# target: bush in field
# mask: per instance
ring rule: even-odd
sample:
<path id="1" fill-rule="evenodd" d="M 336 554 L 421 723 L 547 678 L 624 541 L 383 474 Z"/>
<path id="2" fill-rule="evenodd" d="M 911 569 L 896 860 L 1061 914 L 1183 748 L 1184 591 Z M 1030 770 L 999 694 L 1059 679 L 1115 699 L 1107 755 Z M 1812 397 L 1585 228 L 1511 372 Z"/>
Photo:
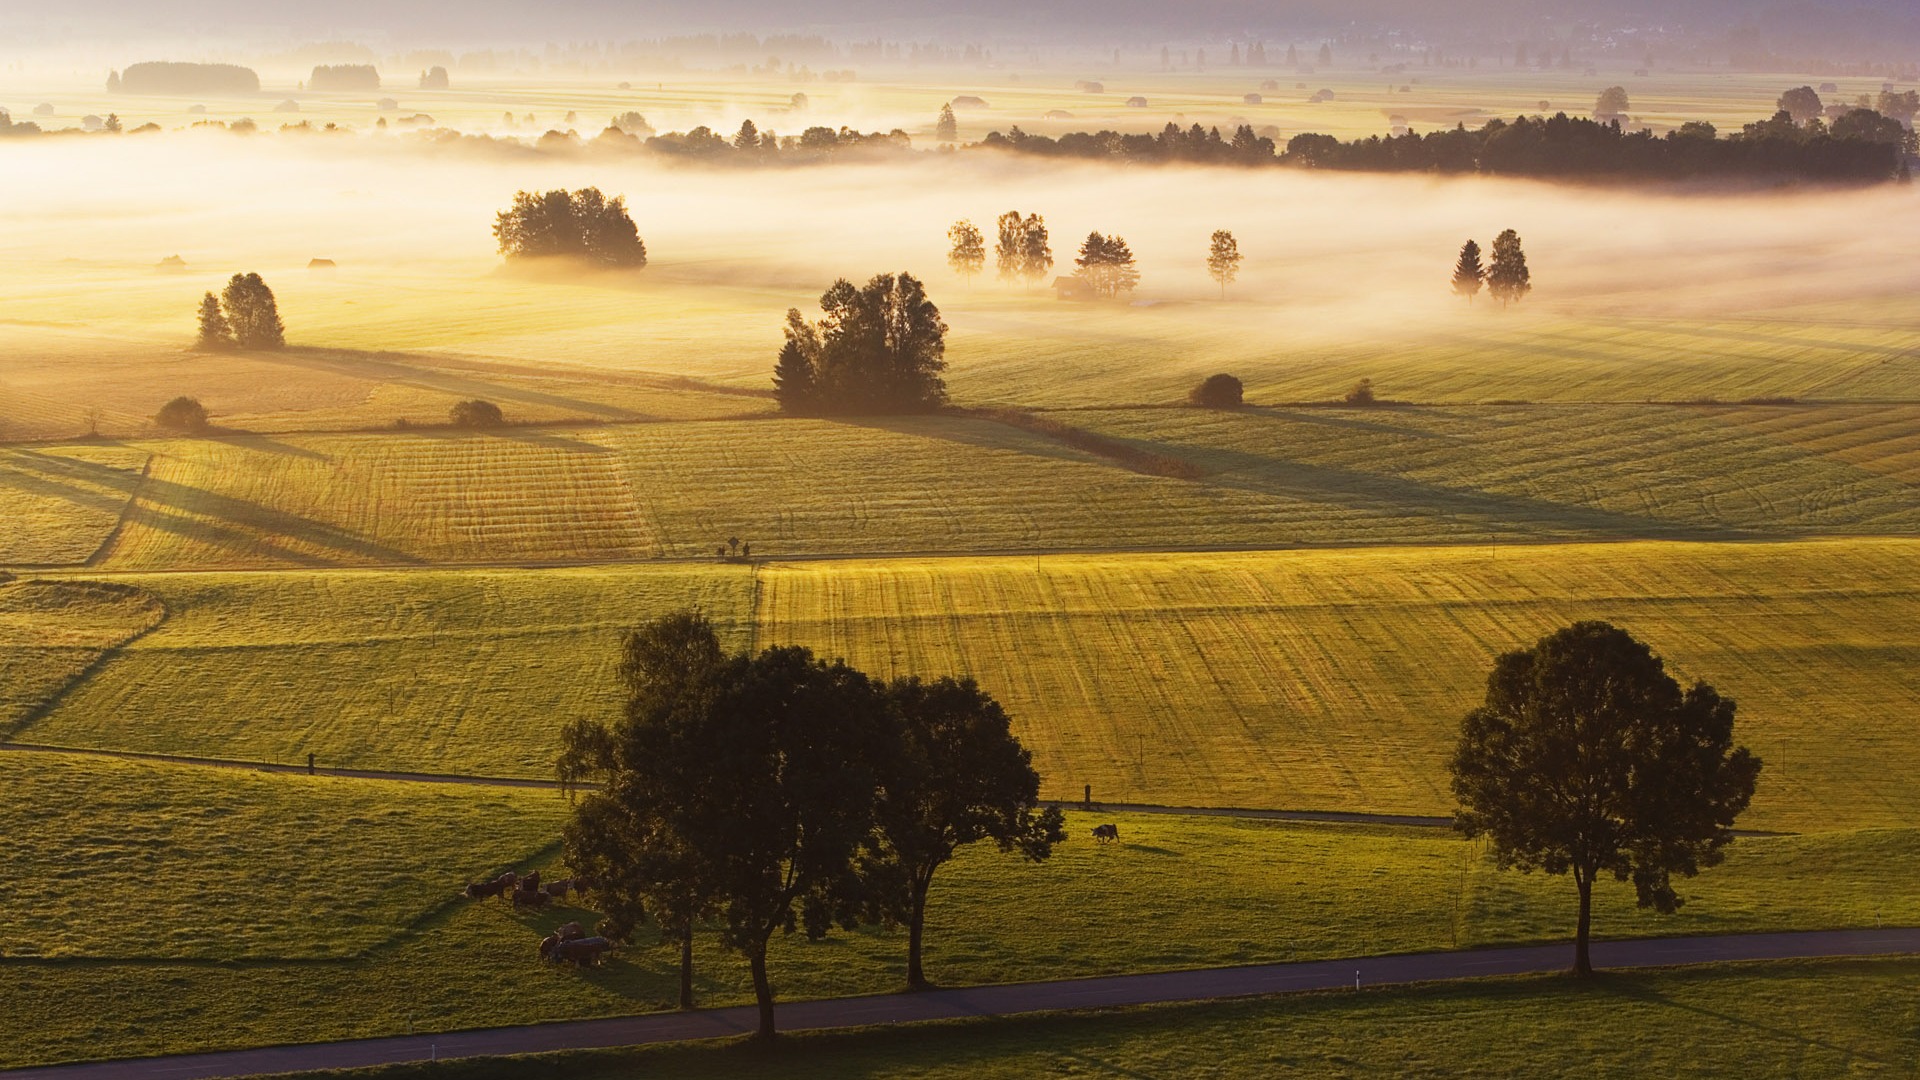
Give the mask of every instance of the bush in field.
<path id="1" fill-rule="evenodd" d="M 510 259 L 563 258 L 600 266 L 639 269 L 647 264 L 647 251 L 621 196 L 608 200 L 596 187 L 576 191 L 556 190 L 538 194 L 522 191 L 515 194 L 512 207 L 498 214 L 493 230 L 502 254 Z"/>
<path id="2" fill-rule="evenodd" d="M 1235 377 L 1224 373 L 1210 376 L 1192 389 L 1188 397 L 1189 403 L 1196 406 L 1211 408 L 1235 408 L 1243 405 L 1243 383 Z"/>
<path id="3" fill-rule="evenodd" d="M 284 326 L 277 312 L 277 303 L 272 291 L 257 273 L 234 274 L 222 293 L 221 305 L 236 344 L 242 348 L 277 349 L 284 346 Z"/>
<path id="4" fill-rule="evenodd" d="M 931 411 L 944 403 L 944 337 L 948 328 L 917 278 L 905 273 L 877 275 L 861 288 L 841 278 L 820 297 L 824 318 L 810 323 L 798 309 L 790 309 L 774 377 L 776 397 L 783 412 L 800 415 L 875 414 Z"/>
<path id="5" fill-rule="evenodd" d="M 171 430 L 192 433 L 204 433 L 209 427 L 207 411 L 197 399 L 182 395 L 166 403 L 153 418 L 158 426 Z"/>
<path id="6" fill-rule="evenodd" d="M 502 411 L 496 404 L 483 400 L 475 399 L 456 403 L 450 410 L 450 423 L 457 427 L 473 429 L 486 429 L 502 427 L 506 422 Z"/>
<path id="7" fill-rule="evenodd" d="M 1348 405 L 1365 407 L 1375 405 L 1377 401 L 1370 378 L 1363 377 L 1344 395 L 1343 402 Z"/>

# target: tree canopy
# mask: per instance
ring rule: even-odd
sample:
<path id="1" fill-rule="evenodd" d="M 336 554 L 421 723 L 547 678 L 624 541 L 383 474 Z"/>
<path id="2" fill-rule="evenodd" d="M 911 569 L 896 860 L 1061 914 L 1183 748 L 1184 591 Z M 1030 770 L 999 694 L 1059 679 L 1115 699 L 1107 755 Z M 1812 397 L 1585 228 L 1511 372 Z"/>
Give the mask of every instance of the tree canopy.
<path id="1" fill-rule="evenodd" d="M 219 299 L 210 291 L 205 293 L 198 309 L 198 347 L 205 349 L 220 349 L 232 347 L 235 343 L 233 331 L 221 308 Z"/>
<path id="2" fill-rule="evenodd" d="M 1238 248 L 1237 241 L 1231 232 L 1226 230 L 1215 230 L 1211 236 L 1207 266 L 1209 274 L 1220 286 L 1223 300 L 1227 287 L 1236 280 L 1243 257 Z"/>
<path id="3" fill-rule="evenodd" d="M 511 208 L 498 213 L 493 230 L 501 253 L 509 259 L 560 258 L 603 267 L 638 269 L 647 265 L 647 251 L 621 196 L 608 199 L 596 187 L 573 191 L 553 190 L 538 194 L 522 191 L 515 194 Z"/>
<path id="4" fill-rule="evenodd" d="M 1222 373 L 1209 376 L 1190 391 L 1188 400 L 1191 405 L 1210 408 L 1239 408 L 1243 403 L 1243 384 L 1239 379 L 1229 374 Z"/>
<path id="5" fill-rule="evenodd" d="M 1008 211 L 997 218 L 996 267 L 1000 278 L 1030 285 L 1043 279 L 1052 268 L 1054 261 L 1049 235 L 1044 219 L 1036 213 L 1023 217 L 1018 211 Z"/>
<path id="6" fill-rule="evenodd" d="M 1469 836 L 1487 836 L 1500 867 L 1574 876 L 1579 899 L 1574 969 L 1590 974 L 1591 886 L 1602 872 L 1634 884 L 1639 905 L 1670 913 L 1683 902 L 1672 886 L 1673 875 L 1691 876 L 1722 861 L 1735 819 L 1751 801 L 1762 763 L 1747 750 L 1733 746 L 1734 705 L 1702 681 L 1683 691 L 1649 647 L 1607 622 L 1579 622 L 1543 638 L 1532 647 L 1499 656 L 1488 679 L 1485 702 L 1466 716 L 1450 767 L 1459 804 L 1455 825 Z"/>
<path id="7" fill-rule="evenodd" d="M 986 256 L 983 233 L 967 219 L 954 223 L 948 232 L 950 247 L 948 261 L 950 268 L 970 283 L 971 277 L 984 269 Z"/>
<path id="8" fill-rule="evenodd" d="M 1515 230 L 1507 229 L 1500 233 L 1493 242 L 1491 263 L 1486 272 L 1486 283 L 1489 294 L 1504 306 L 1522 299 L 1531 291 L 1530 272 L 1520 238 Z"/>
<path id="9" fill-rule="evenodd" d="M 497 404 L 485 400 L 473 399 L 458 402 L 449 409 L 449 422 L 456 427 L 475 429 L 489 429 L 504 426 L 506 418 Z"/>
<path id="10" fill-rule="evenodd" d="M 236 343 L 242 348 L 275 349 L 284 347 L 284 326 L 278 314 L 276 297 L 258 273 L 235 273 L 224 288 L 221 298 L 221 306 Z M 206 302 L 203 298 L 202 311 L 204 316 Z"/>
<path id="11" fill-rule="evenodd" d="M 774 371 L 775 394 L 783 412 L 801 415 L 849 415 L 918 412 L 939 408 L 946 396 L 943 378 L 946 325 L 919 280 L 906 273 L 877 275 L 860 288 L 841 278 L 821 296 L 822 319 L 809 322 L 797 308 L 788 311 L 783 344 Z"/>
<path id="12" fill-rule="evenodd" d="M 1117 235 L 1107 236 L 1096 231 L 1089 234 L 1080 247 L 1075 263 L 1076 274 L 1097 296 L 1116 297 L 1123 292 L 1131 292 L 1138 284 L 1139 276 L 1134 257 L 1124 238 Z"/>
<path id="13" fill-rule="evenodd" d="M 197 398 L 181 396 L 169 401 L 159 410 L 154 419 L 156 424 L 162 428 L 191 433 L 202 433 L 209 429 L 208 412 Z"/>

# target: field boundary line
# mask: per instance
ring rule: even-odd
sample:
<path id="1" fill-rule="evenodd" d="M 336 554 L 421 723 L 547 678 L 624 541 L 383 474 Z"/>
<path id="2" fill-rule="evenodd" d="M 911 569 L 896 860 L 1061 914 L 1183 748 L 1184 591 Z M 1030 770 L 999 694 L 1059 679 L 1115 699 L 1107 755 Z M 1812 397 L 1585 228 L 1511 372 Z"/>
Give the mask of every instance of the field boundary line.
<path id="1" fill-rule="evenodd" d="M 89 556 L 77 565 L 84 568 L 95 568 L 111 556 L 132 516 L 136 511 L 142 494 L 149 481 L 152 467 L 156 454 L 150 451 L 145 456 L 138 480 L 133 486 L 113 528 Z"/>
<path id="2" fill-rule="evenodd" d="M 994 985 L 788 1002 L 778 1006 L 779 1029 L 790 1033 L 998 1016 L 1193 1002 L 1556 973 L 1567 970 L 1570 950 L 1565 942 L 1541 945 L 1431 952 Z M 505 1027 L 133 1059 L 107 1060 L 0 1071 L 4 1080 L 133 1080 L 155 1076 L 186 1080 L 367 1067 L 431 1060 L 609 1048 L 743 1036 L 755 1029 L 758 1008 L 749 1005 Z M 1920 927 L 1870 930 L 1789 932 L 1593 942 L 1595 964 L 1614 969 L 1683 967 L 1703 964 L 1920 955 Z"/>
<path id="3" fill-rule="evenodd" d="M 0 746 L 10 745 L 13 737 L 27 730 L 48 716 L 76 689 L 88 682 L 113 660 L 118 658 L 130 646 L 164 626 L 172 614 L 164 599 L 151 592 L 147 593 L 159 608 L 159 617 L 150 625 L 103 649 L 79 671 L 25 713 L 16 721 L 0 730 Z"/>

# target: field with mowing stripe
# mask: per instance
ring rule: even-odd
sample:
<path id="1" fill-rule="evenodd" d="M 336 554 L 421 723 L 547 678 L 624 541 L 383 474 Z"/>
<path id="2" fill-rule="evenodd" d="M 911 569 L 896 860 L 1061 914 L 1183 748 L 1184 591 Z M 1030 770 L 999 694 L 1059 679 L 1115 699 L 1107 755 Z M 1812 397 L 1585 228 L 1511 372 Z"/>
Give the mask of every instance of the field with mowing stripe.
<path id="1" fill-rule="evenodd" d="M 770 556 L 1482 542 L 1486 540 L 1716 539 L 1920 533 L 1920 406 L 1532 406 L 1317 408 L 1069 410 L 1047 414 L 1197 470 L 1194 480 L 1143 474 L 1037 434 L 985 420 L 951 415 L 866 421 L 722 421 L 515 429 L 485 436 L 450 432 L 254 435 L 133 442 L 111 452 L 147 465 L 128 507 L 133 476 L 93 462 L 94 446 L 11 452 L 18 499 L 31 500 L 34 535 L 57 538 L 41 555 L 78 561 L 94 554 L 124 506 L 126 524 L 94 558 L 105 569 L 259 568 L 495 562 L 607 562 L 708 556 L 729 535 Z"/>
<path id="2" fill-rule="evenodd" d="M 119 654 L 17 737 L 43 743 L 299 762 L 311 751 L 331 766 L 546 776 L 564 722 L 615 709 L 619 630 L 680 604 L 699 604 L 737 645 L 800 642 L 878 673 L 971 674 L 1008 706 L 1054 797 L 1076 799 L 1087 782 L 1103 801 L 1420 813 L 1448 811 L 1444 761 L 1493 658 L 1575 618 L 1611 618 L 1649 642 L 1684 678 L 1705 677 L 1740 703 L 1740 735 L 1769 765 L 1747 825 L 1800 831 L 1920 822 L 1920 791 L 1888 764 L 1915 752 L 1912 717 L 1920 700 L 1909 674 L 1920 657 L 1920 541 L 1851 540 L 1762 544 L 1641 543 L 1197 554 L 820 561 L 741 566 L 691 564 L 528 571 L 309 572 L 123 575 L 168 604 L 169 623 Z"/>
<path id="3" fill-rule="evenodd" d="M 159 624 L 167 615 L 161 602 L 152 593 L 119 583 L 25 580 L 0 583 L 0 699 L 0 737 L 4 737 L 33 712 L 55 699 L 106 652 Z"/>
<path id="4" fill-rule="evenodd" d="M 0 449 L 0 520 L 8 523 L 0 533 L 0 565 L 51 565 L 83 563 L 95 554 L 116 527 L 138 482 L 148 454 L 141 450 L 111 446 L 75 445 L 38 450 Z"/>
<path id="5" fill-rule="evenodd" d="M 477 905 L 452 899 L 460 882 L 508 866 L 547 865 L 566 803 L 557 793 L 346 780 L 0 751 L 0 855 L 21 887 L 0 918 L 0 1013 L 10 1018 L 0 1064 L 384 1034 L 625 1013 L 671 1007 L 675 953 L 641 942 L 590 974 L 543 967 L 533 959 L 536 940 L 557 922 L 593 916 L 571 908 L 518 916 L 498 901 Z M 1475 847 L 1442 830 L 1149 815 L 1069 815 L 1070 840 L 1044 865 L 971 849 L 940 874 L 929 911 L 928 972 L 951 985 L 1563 939 L 1573 912 L 1568 881 L 1497 873 Z M 1681 886 L 1689 904 L 1671 918 L 1635 911 L 1629 887 L 1606 881 L 1597 892 L 1599 934 L 1616 936 L 1855 926 L 1920 920 L 1920 895 L 1902 869 L 1920 854 L 1920 831 L 1887 830 L 1737 840 L 1727 864 Z M 811 944 L 797 938 L 778 941 L 772 974 L 784 999 L 890 990 L 903 982 L 904 933 L 869 929 Z M 700 998 L 713 1005 L 751 1000 L 744 966 L 703 936 L 699 958 Z M 1101 847 L 1084 838 L 1095 821 L 1117 821 L 1123 843 Z"/>
<path id="6" fill-rule="evenodd" d="M 1920 1045 L 1912 986 L 1920 976 L 1920 960 L 1902 959 L 1775 963 L 1609 974 L 1587 984 L 1564 977 L 1538 977 L 1257 1000 L 958 1022 L 787 1036 L 776 1056 L 748 1044 L 708 1044 L 446 1062 L 304 1075 L 342 1080 L 512 1080 L 532 1072 L 557 1080 L 616 1080 L 637 1075 L 669 1075 L 687 1080 L 776 1080 L 1027 1078 L 1070 1076 L 1187 1077 L 1466 1076 L 1531 1080 L 1544 1076 L 1789 1077 L 1799 1080 L 1866 1075 L 1910 1076 Z"/>

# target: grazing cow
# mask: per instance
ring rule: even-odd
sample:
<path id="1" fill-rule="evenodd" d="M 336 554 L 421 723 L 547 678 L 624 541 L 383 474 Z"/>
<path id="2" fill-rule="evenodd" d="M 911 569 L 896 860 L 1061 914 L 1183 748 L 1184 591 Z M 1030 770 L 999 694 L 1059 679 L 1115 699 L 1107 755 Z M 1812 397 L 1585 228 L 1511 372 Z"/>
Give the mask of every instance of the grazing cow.
<path id="1" fill-rule="evenodd" d="M 561 879 L 545 885 L 545 891 L 548 896 L 557 899 L 563 899 L 572 890 L 576 889 L 575 882 L 571 879 Z"/>
<path id="2" fill-rule="evenodd" d="M 516 875 L 511 872 L 507 872 L 488 882 L 476 882 L 468 884 L 463 891 L 464 895 L 471 899 L 506 896 L 513 890 L 517 882 Z"/>
<path id="3" fill-rule="evenodd" d="M 588 935 L 580 922 L 570 922 L 561 925 L 552 932 L 562 942 L 584 939 Z"/>
<path id="4" fill-rule="evenodd" d="M 1096 842 L 1104 844 L 1117 841 L 1119 837 L 1117 825 L 1112 823 L 1105 823 L 1095 827 L 1092 831 L 1092 835 Z"/>
<path id="5" fill-rule="evenodd" d="M 548 895 L 536 885 L 524 880 L 511 892 L 511 902 L 515 908 L 529 908 L 538 909 L 545 906 L 549 901 Z"/>
<path id="6" fill-rule="evenodd" d="M 570 963 L 578 967 L 597 967 L 602 956 L 612 948 L 612 943 L 604 937 L 589 937 L 569 941 L 559 942 L 545 954 L 545 958 L 555 963 Z"/>

